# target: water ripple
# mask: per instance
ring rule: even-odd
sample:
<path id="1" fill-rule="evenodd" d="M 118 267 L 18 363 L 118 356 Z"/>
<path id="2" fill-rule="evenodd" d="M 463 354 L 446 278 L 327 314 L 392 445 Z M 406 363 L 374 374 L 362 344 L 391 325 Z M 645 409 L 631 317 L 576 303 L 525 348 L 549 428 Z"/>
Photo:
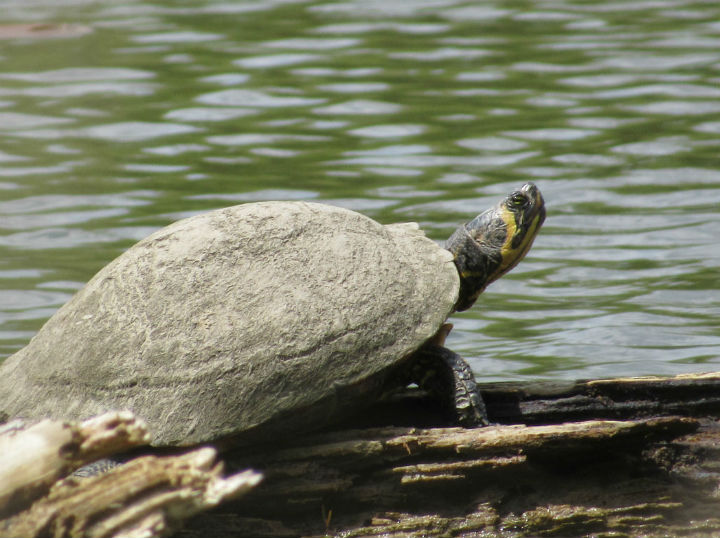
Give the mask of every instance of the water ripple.
<path id="1" fill-rule="evenodd" d="M 13 72 L 0 73 L 0 79 L 16 80 L 28 82 L 61 83 L 85 81 L 134 80 L 141 80 L 155 77 L 154 73 L 149 71 L 125 68 L 117 68 L 107 67 L 103 68 L 93 67 L 87 67 L 83 68 L 64 68 L 45 71 L 21 73 L 11 73 Z"/>
<path id="2" fill-rule="evenodd" d="M 68 118 L 45 116 L 32 114 L 12 112 L 0 112 L 0 130 L 5 130 L 30 129 L 44 126 L 70 123 L 74 121 L 72 118 Z"/>
<path id="3" fill-rule="evenodd" d="M 391 114 L 399 112 L 403 107 L 399 104 L 376 101 L 358 99 L 312 109 L 314 113 L 324 115 L 374 115 Z"/>
<path id="4" fill-rule="evenodd" d="M 391 124 L 387 125 L 376 125 L 354 129 L 347 132 L 356 136 L 370 138 L 399 138 L 421 134 L 425 131 L 425 127 L 421 125 L 401 124 Z"/>
<path id="5" fill-rule="evenodd" d="M 333 50 L 351 47 L 361 44 L 361 40 L 356 38 L 340 38 L 336 39 L 328 38 L 290 38 L 263 42 L 262 47 L 298 50 Z"/>
<path id="6" fill-rule="evenodd" d="M 25 250 L 47 250 L 76 248 L 96 244 L 110 243 L 129 240 L 138 241 L 156 231 L 156 227 L 121 227 L 96 231 L 84 230 L 77 228 L 50 227 L 34 231 L 22 232 L 0 236 L 0 246 Z"/>
<path id="7" fill-rule="evenodd" d="M 456 143 L 457 145 L 468 149 L 485 151 L 490 152 L 494 152 L 515 151 L 527 147 L 527 143 L 509 138 L 499 137 L 495 136 L 493 137 L 489 137 L 471 138 L 459 140 Z"/>
<path id="8" fill-rule="evenodd" d="M 647 53 L 627 54 L 617 55 L 598 61 L 598 67 L 635 71 L 657 71 L 666 72 L 675 68 L 687 68 L 694 65 L 707 65 L 720 61 L 720 54 L 708 54 L 704 53 L 698 54 L 662 55 Z"/>
<path id="9" fill-rule="evenodd" d="M 472 21 L 476 22 L 481 21 L 494 21 L 508 16 L 514 12 L 510 10 L 496 8 L 492 6 L 481 6 L 471 6 L 445 9 L 441 11 L 440 15 L 444 18 L 454 21 Z"/>
<path id="10" fill-rule="evenodd" d="M 242 133 L 244 134 L 229 135 L 211 136 L 206 139 L 209 143 L 232 146 L 243 146 L 274 143 L 284 141 L 319 142 L 326 141 L 328 137 L 317 135 L 302 135 L 280 134 L 264 134 Z"/>
<path id="11" fill-rule="evenodd" d="M 68 162 L 51 166 L 38 166 L 10 167 L 6 166 L 0 167 L 0 177 L 20 177 L 40 175 L 50 175 L 67 173 L 78 165 L 83 164 L 80 162 Z"/>
<path id="12" fill-rule="evenodd" d="M 673 116 L 698 116 L 720 112 L 720 101 L 704 101 L 694 100 L 692 101 L 659 101 L 651 103 L 636 105 L 625 105 L 621 107 L 622 109 L 651 115 L 655 114 Z"/>
<path id="13" fill-rule="evenodd" d="M 387 83 L 371 82 L 352 82 L 348 83 L 338 83 L 318 85 L 318 90 L 336 93 L 348 93 L 353 94 L 375 92 L 388 90 L 390 87 Z"/>
<path id="14" fill-rule="evenodd" d="M 597 135 L 598 131 L 591 129 L 554 128 L 553 128 L 545 128 L 541 129 L 536 129 L 520 131 L 519 130 L 505 131 L 503 134 L 529 140 L 544 140 L 551 141 L 574 140 L 585 138 L 591 136 Z"/>
<path id="15" fill-rule="evenodd" d="M 657 156 L 668 155 L 690 150 L 689 144 L 687 140 L 667 139 L 659 139 L 654 141 L 640 142 L 631 143 L 618 145 L 611 148 L 613 152 L 636 155 Z"/>
<path id="16" fill-rule="evenodd" d="M 714 134 L 720 134 L 720 121 L 713 122 L 704 122 L 694 127 L 693 129 L 698 132 Z"/>
<path id="17" fill-rule="evenodd" d="M 417 35 L 435 34 L 447 32 L 452 26 L 446 24 L 424 23 L 407 23 L 385 22 L 351 22 L 347 23 L 342 23 L 326 25 L 314 28 L 312 33 L 327 34 L 339 34 L 343 35 L 358 34 L 386 31 L 393 31 L 404 34 Z"/>
<path id="18" fill-rule="evenodd" d="M 208 108 L 194 107 L 174 110 L 165 114 L 165 119 L 190 122 L 210 122 L 227 121 L 256 114 L 259 112 L 250 108 L 228 107 L 218 107 Z"/>
<path id="19" fill-rule="evenodd" d="M 0 214 L 11 215 L 44 212 L 50 210 L 77 208 L 93 206 L 128 207 L 134 207 L 146 205 L 150 202 L 147 200 L 156 197 L 157 192 L 144 190 L 116 194 L 80 195 L 39 195 L 5 201 L 0 201 Z"/>
<path id="20" fill-rule="evenodd" d="M 250 79 L 250 75 L 242 73 L 224 73 L 207 76 L 200 79 L 201 82 L 222 86 L 232 86 L 246 83 Z"/>
<path id="21" fill-rule="evenodd" d="M 87 223 L 93 220 L 117 217 L 128 214 L 128 210 L 123 208 L 116 208 L 114 209 L 102 209 L 87 211 L 74 210 L 70 212 L 54 212 L 50 214 L 39 214 L 8 216 L 3 216 L 2 221 L 0 223 L 0 229 L 15 230 L 31 230 L 37 228 L 45 228 L 53 226 L 63 226 L 67 225 Z"/>
<path id="22" fill-rule="evenodd" d="M 197 132 L 202 129 L 187 125 L 171 123 L 135 122 L 121 122 L 111 124 L 94 126 L 85 129 L 80 132 L 81 136 L 112 141 L 128 142 L 143 141 L 159 137 L 182 134 Z"/>
<path id="23" fill-rule="evenodd" d="M 309 68 L 298 68 L 291 70 L 292 74 L 300 76 L 329 77 L 328 78 L 332 79 L 336 77 L 359 78 L 376 75 L 382 73 L 383 69 L 378 67 L 355 68 L 343 69 L 320 67 L 311 67 Z"/>
<path id="24" fill-rule="evenodd" d="M 16 155 L 11 154 L 0 151 L 0 163 L 9 162 L 13 162 L 26 161 L 30 159 L 24 156 Z"/>
<path id="25" fill-rule="evenodd" d="M 488 56 L 495 53 L 487 50 L 462 48 L 443 47 L 438 49 L 423 51 L 398 52 L 389 54 L 389 57 L 395 59 L 404 59 L 433 62 L 456 58 L 478 58 Z"/>
<path id="26" fill-rule="evenodd" d="M 0 290 L 0 304 L 2 304 L 4 310 L 17 311 L 28 309 L 34 309 L 52 307 L 58 307 L 70 299 L 71 294 L 58 292 L 34 290 L 26 290 L 21 294 L 11 290 Z"/>
<path id="27" fill-rule="evenodd" d="M 262 190 L 237 193 L 192 195 L 187 197 L 188 200 L 207 200 L 239 203 L 244 202 L 248 202 L 278 200 L 303 200 L 315 198 L 319 195 L 317 192 L 305 190 L 279 189 L 266 189 Z"/>
<path id="28" fill-rule="evenodd" d="M 210 149 L 210 147 L 202 144 L 177 144 L 173 145 L 161 146 L 150 148 L 144 148 L 143 152 L 157 155 L 170 156 L 183 155 L 181 154 L 192 152 L 204 152 Z"/>
<path id="29" fill-rule="evenodd" d="M 310 62 L 318 60 L 323 57 L 317 54 L 297 53 L 288 53 L 286 54 L 277 54 L 256 56 L 244 58 L 233 61 L 233 64 L 239 67 L 254 69 L 258 69 L 287 66 Z"/>
<path id="30" fill-rule="evenodd" d="M 459 156 L 427 155 L 377 155 L 356 157 L 330 162 L 330 164 L 395 166 L 408 167 L 434 167 L 457 166 L 469 166 L 485 168 L 493 168 L 517 163 L 525 159 L 538 155 L 538 152 L 520 152 L 502 155 L 467 157 Z"/>
<path id="31" fill-rule="evenodd" d="M 600 99 L 618 99 L 653 95 L 657 95 L 675 97 L 700 97 L 705 98 L 720 97 L 720 88 L 706 85 L 688 84 L 649 84 L 611 90 L 604 90 L 593 92 L 592 97 Z"/>
<path id="32" fill-rule="evenodd" d="M 146 96 L 151 95 L 156 91 L 157 85 L 149 83 L 91 82 L 86 83 L 66 84 L 57 84 L 53 86 L 44 87 L 31 87 L 18 90 L 3 90 L 2 94 L 9 95 L 20 95 L 38 97 L 53 97 L 62 98 L 79 97 L 94 94 L 113 95 L 111 94 L 137 96 Z"/>
<path id="33" fill-rule="evenodd" d="M 272 95 L 269 93 L 257 90 L 235 89 L 228 89 L 215 92 L 206 93 L 195 98 L 196 101 L 205 104 L 225 106 L 272 108 L 277 107 L 297 107 L 314 105 L 322 103 L 327 99 L 317 98 L 309 98 L 300 96 L 288 95 Z"/>
<path id="34" fill-rule="evenodd" d="M 181 43 L 204 42 L 219 40 L 225 37 L 221 34 L 205 32 L 184 31 L 178 32 L 166 32 L 131 36 L 131 40 L 138 43 Z"/>

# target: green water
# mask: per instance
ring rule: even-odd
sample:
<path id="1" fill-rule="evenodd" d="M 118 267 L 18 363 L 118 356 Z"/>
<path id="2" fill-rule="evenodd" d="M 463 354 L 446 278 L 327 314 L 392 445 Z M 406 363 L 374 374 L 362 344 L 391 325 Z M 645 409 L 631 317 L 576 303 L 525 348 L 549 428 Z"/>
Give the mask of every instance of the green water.
<path id="1" fill-rule="evenodd" d="M 436 240 L 529 179 L 542 189 L 549 209 L 546 224 L 527 259 L 514 272 L 491 286 L 472 311 L 455 316 L 450 345 L 469 359 L 481 379 L 573 378 L 718 370 L 720 297 L 718 290 L 720 195 L 720 3 L 697 1 L 546 1 L 466 2 L 448 0 L 189 2 L 0 0 L 0 275 L 0 359 L 23 346 L 48 317 L 102 266 L 143 236 L 172 221 L 202 211 L 248 201 L 275 199 L 313 199 L 352 208 L 384 222 L 415 220 Z M 38 25 L 19 36 L 18 23 Z"/>

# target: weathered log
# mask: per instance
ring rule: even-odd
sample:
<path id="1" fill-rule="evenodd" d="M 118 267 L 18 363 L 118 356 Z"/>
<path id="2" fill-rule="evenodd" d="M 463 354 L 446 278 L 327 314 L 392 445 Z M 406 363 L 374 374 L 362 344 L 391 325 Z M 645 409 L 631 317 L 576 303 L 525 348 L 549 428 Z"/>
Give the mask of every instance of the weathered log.
<path id="1" fill-rule="evenodd" d="M 55 481 L 81 465 L 149 441 L 149 435 L 143 424 L 127 412 L 102 415 L 79 424 L 45 421 L 24 430 L 16 424 L 8 425 L 0 436 L 0 506 L 4 516 L 13 515 L 0 521 L 0 537 L 77 536 L 166 536 L 177 528 L 181 521 L 200 511 L 214 507 L 224 500 L 241 495 L 259 483 L 262 475 L 249 471 L 223 478 L 223 464 L 216 461 L 216 450 L 208 446 L 179 455 L 138 457 L 103 474 L 87 478 L 71 477 Z"/>
<path id="2" fill-rule="evenodd" d="M 147 456 L 137 458 L 106 473 L 89 478 L 71 477 L 57 483 L 46 497 L 35 503 L 27 510 L 7 520 L 0 529 L 0 535 L 8 537 L 73 536 L 94 537 L 116 536 L 120 537 L 161 536 L 169 535 L 178 528 L 183 520 L 199 512 L 216 506 L 224 500 L 241 495 L 260 482 L 261 475 L 250 470 L 222 479 L 223 465 L 216 462 L 216 451 L 208 447 L 180 455 L 163 457 Z"/>
<path id="3" fill-rule="evenodd" d="M 104 414 L 79 424 L 71 422 L 43 421 L 28 428 L 19 420 L 0 426 L 0 453 L 2 457 L 0 464 L 0 517 L 17 512 L 27 507 L 32 501 L 45 493 L 53 483 L 84 464 L 145 444 L 150 440 L 145 424 L 127 412 Z"/>
<path id="4" fill-rule="evenodd" d="M 531 425 L 500 425 L 482 429 L 391 427 L 333 431 L 302 438 L 285 447 L 257 447 L 227 455 L 233 466 L 256 468 L 266 475 L 265 482 L 236 505 L 230 504 L 213 513 L 199 516 L 179 535 L 187 538 L 210 534 L 232 537 L 349 536 L 720 536 L 720 425 L 719 418 L 720 374 L 665 378 L 637 378 L 556 384 L 500 384 L 484 387 L 492 420 L 526 422 Z M 400 400 L 410 418 L 429 405 L 423 398 L 411 397 Z M 380 405 L 375 414 L 385 414 L 389 409 Z"/>
<path id="5" fill-rule="evenodd" d="M 178 535 L 187 538 L 212 535 L 227 537 L 358 536 L 627 536 L 720 536 L 720 373 L 662 378 L 638 378 L 565 383 L 495 384 L 483 387 L 491 420 L 502 424 L 480 429 L 446 428 L 436 406 L 419 392 L 409 392 L 345 424 L 343 428 L 298 437 L 287 443 L 232 450 L 224 455 L 230 471 L 252 468 L 265 474 L 263 482 L 238 501 L 229 502 L 209 513 L 197 514 Z M 0 535 L 40 535 L 81 528 L 85 535 L 128 535 L 140 528 L 150 537 L 169 532 L 180 520 L 213 503 L 194 504 L 201 486 L 180 497 L 161 517 L 142 508 L 146 494 L 113 497 L 112 492 L 141 477 L 162 476 L 165 458 L 200 457 L 189 455 L 138 458 L 103 476 L 82 482 L 69 478 L 54 487 L 48 496 L 0 526 Z M 116 516 L 85 511 L 87 503 L 122 508 Z M 190 478 L 153 478 L 149 484 L 188 484 Z M 218 479 L 221 467 L 209 465 L 205 468 Z M 162 485 L 158 499 L 170 497 Z M 74 493 L 57 493 L 74 486 Z"/>

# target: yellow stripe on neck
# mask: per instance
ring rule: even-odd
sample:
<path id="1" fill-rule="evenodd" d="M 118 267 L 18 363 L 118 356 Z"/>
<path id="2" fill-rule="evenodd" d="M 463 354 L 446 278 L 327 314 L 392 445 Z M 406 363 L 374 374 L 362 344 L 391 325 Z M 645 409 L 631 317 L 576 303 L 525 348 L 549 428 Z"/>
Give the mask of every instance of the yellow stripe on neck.
<path id="1" fill-rule="evenodd" d="M 535 216 L 532 223 L 525 232 L 525 236 L 517 247 L 513 248 L 512 243 L 518 231 L 515 214 L 509 210 L 503 208 L 502 218 L 505 223 L 507 232 L 506 238 L 501 250 L 502 260 L 497 270 L 494 272 L 489 281 L 495 280 L 511 269 L 521 261 L 530 248 L 535 237 L 539 219 L 539 214 Z"/>

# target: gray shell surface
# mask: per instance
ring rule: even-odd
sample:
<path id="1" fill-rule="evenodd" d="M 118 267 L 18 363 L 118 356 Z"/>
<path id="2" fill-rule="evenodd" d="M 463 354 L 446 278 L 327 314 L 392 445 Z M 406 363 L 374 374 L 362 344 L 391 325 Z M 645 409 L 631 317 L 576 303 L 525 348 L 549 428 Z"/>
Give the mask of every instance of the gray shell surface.
<path id="1" fill-rule="evenodd" d="M 434 334 L 454 308 L 460 283 L 451 255 L 410 224 L 384 226 L 354 211 L 315 203 L 297 202 L 263 202 L 230 207 L 181 220 L 147 237 L 105 267 L 44 325 L 28 345 L 0 365 L 0 414 L 35 419 L 42 417 L 81 419 L 112 409 L 130 409 L 149 423 L 155 445 L 187 445 L 252 431 L 272 423 L 275 432 L 291 433 L 293 429 L 320 426 L 339 412 L 338 399 L 347 407 L 360 406 L 367 398 L 362 381 L 379 375 L 409 355 Z M 299 412 L 315 407 L 304 422 Z"/>

